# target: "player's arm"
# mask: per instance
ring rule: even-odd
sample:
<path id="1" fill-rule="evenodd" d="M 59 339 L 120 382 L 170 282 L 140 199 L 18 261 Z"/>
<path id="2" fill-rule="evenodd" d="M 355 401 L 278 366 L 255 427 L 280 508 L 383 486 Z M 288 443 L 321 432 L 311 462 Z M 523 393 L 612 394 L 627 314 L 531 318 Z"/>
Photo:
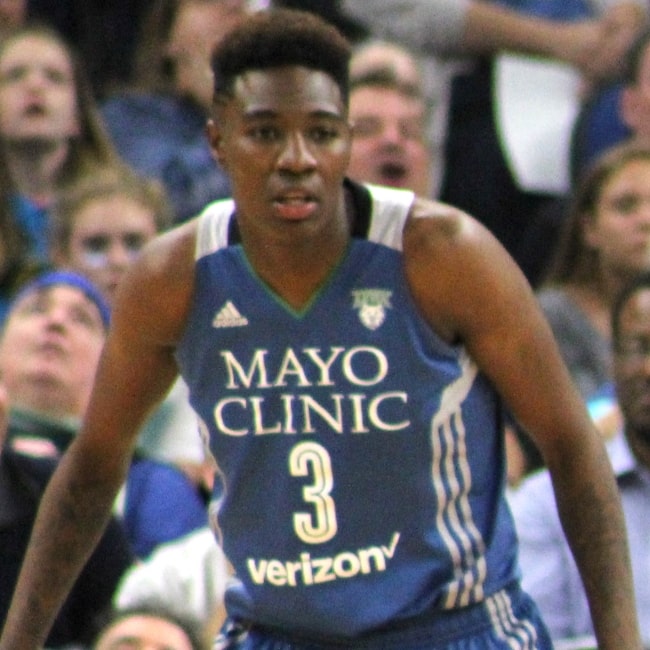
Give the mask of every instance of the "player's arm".
<path id="1" fill-rule="evenodd" d="M 496 240 L 481 225 L 455 210 L 427 202 L 417 202 L 405 231 L 404 246 L 407 272 L 414 296 L 427 319 L 444 339 L 464 344 L 467 350 L 535 440 L 551 473 L 560 517 L 568 540 L 581 572 L 601 650 L 620 648 L 640 648 L 624 523 L 616 484 L 601 438 L 595 429 L 561 359 L 551 331 L 524 276 Z"/>
<path id="2" fill-rule="evenodd" d="M 165 235 L 147 247 L 141 258 L 123 280 L 113 312 L 111 326 L 103 352 L 89 406 L 82 429 L 62 459 L 43 497 L 27 553 L 0 644 L 3 650 L 34 650 L 41 648 L 54 618 L 77 575 L 99 539 L 111 512 L 115 496 L 126 476 L 135 440 L 141 425 L 153 407 L 164 397 L 177 374 L 173 356 L 173 346 L 180 333 L 192 288 L 192 261 L 193 239 L 187 227 Z"/>

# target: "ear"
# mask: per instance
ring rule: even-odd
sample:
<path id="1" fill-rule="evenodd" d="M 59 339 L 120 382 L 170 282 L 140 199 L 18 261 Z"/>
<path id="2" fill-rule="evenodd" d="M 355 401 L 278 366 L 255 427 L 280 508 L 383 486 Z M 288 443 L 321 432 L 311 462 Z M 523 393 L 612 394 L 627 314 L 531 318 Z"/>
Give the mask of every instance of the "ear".
<path id="1" fill-rule="evenodd" d="M 227 169 L 227 165 L 226 158 L 223 152 L 222 141 L 222 132 L 218 125 L 213 119 L 209 119 L 206 124 L 206 134 L 212 155 L 213 159 L 224 169 Z"/>

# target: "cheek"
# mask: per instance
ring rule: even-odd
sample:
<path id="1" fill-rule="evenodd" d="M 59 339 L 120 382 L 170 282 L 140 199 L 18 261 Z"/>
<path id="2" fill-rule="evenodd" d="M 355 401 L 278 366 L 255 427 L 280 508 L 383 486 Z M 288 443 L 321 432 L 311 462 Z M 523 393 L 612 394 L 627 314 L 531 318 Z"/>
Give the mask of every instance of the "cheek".
<path id="1" fill-rule="evenodd" d="M 75 98 L 70 96 L 68 92 L 61 93 L 57 99 L 57 105 L 62 126 L 64 127 L 68 135 L 74 136 L 80 134 L 80 119 L 79 112 Z"/>
<path id="2" fill-rule="evenodd" d="M 104 341 L 104 338 L 87 333 L 85 340 L 79 340 L 78 355 L 79 359 L 83 359 L 84 366 L 87 370 L 88 381 L 92 383 L 94 379 L 95 371 L 99 362 Z"/>

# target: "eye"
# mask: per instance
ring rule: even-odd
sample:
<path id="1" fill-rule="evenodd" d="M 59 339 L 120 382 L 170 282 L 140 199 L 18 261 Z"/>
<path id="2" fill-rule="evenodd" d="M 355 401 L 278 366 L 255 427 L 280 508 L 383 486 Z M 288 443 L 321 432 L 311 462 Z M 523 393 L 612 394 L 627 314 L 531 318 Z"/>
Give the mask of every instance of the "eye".
<path id="1" fill-rule="evenodd" d="M 318 125 L 309 130 L 310 139 L 316 143 L 325 144 L 339 137 L 339 130 L 329 126 Z"/>
<path id="2" fill-rule="evenodd" d="M 249 128 L 248 135 L 254 140 L 261 143 L 270 143 L 275 142 L 280 139 L 281 135 L 279 130 L 277 127 L 269 125 L 260 125 Z"/>
<path id="3" fill-rule="evenodd" d="M 92 253 L 104 253 L 110 248 L 110 242 L 108 237 L 104 235 L 97 235 L 85 238 L 82 242 L 82 248 L 86 251 Z"/>
<path id="4" fill-rule="evenodd" d="M 354 126 L 354 136 L 357 137 L 364 138 L 373 137 L 377 135 L 381 132 L 382 128 L 381 122 L 377 119 L 368 117 L 369 118 L 361 118 L 355 121 Z"/>
<path id="5" fill-rule="evenodd" d="M 611 209 L 622 214 L 629 214 L 637 210 L 641 202 L 641 197 L 635 194 L 628 193 L 613 197 L 608 203 L 610 208 Z"/>
<path id="6" fill-rule="evenodd" d="M 131 233 L 123 236 L 123 245 L 126 250 L 130 253 L 136 253 L 140 252 L 145 243 L 145 238 L 143 235 L 136 233 Z"/>
<path id="7" fill-rule="evenodd" d="M 84 327 L 89 330 L 95 331 L 101 328 L 98 323 L 98 319 L 86 306 L 74 306 L 70 312 L 70 317 L 72 321 Z"/>
<path id="8" fill-rule="evenodd" d="M 44 72 L 44 77 L 51 82 L 56 85 L 66 85 L 72 82 L 71 76 L 66 71 L 60 70 L 56 68 L 46 68 Z"/>
<path id="9" fill-rule="evenodd" d="M 17 81 L 24 77 L 26 74 L 26 68 L 23 66 L 15 66 L 1 72 L 0 73 L 0 83 L 9 83 Z"/>
<path id="10" fill-rule="evenodd" d="M 37 314 L 42 314 L 47 312 L 49 304 L 46 294 L 37 293 L 32 296 L 27 298 L 21 307 L 17 310 L 24 315 Z"/>

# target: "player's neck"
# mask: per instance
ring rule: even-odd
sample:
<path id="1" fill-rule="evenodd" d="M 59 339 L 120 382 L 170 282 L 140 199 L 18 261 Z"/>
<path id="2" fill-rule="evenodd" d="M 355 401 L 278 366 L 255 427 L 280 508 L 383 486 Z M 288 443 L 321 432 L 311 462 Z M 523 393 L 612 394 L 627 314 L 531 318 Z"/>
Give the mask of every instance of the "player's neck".
<path id="1" fill-rule="evenodd" d="M 323 285 L 346 252 L 350 239 L 350 224 L 349 209 L 342 206 L 339 216 L 327 223 L 325 227 L 306 236 L 273 239 L 262 242 L 248 241 L 244 240 L 244 249 L 251 265 L 260 278 L 284 301 L 293 308 L 298 310 L 306 305 Z"/>

